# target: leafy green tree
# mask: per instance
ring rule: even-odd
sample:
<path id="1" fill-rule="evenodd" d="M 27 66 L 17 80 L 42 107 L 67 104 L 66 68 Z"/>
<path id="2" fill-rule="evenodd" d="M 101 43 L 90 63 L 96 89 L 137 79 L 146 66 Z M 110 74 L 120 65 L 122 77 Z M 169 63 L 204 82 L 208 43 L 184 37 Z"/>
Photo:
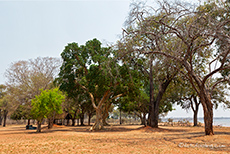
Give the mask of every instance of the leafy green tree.
<path id="1" fill-rule="evenodd" d="M 98 130 L 103 128 L 103 123 L 102 106 L 107 102 L 112 103 L 112 99 L 117 99 L 125 93 L 128 88 L 127 84 L 135 84 L 135 82 L 129 82 L 130 80 L 129 76 L 127 76 L 127 67 L 119 65 L 118 61 L 114 60 L 113 56 L 113 52 L 110 48 L 102 47 L 101 42 L 95 39 L 89 41 L 84 45 L 78 46 L 78 43 L 72 43 L 67 45 L 61 55 L 63 60 L 63 62 L 59 76 L 60 89 L 68 89 L 68 91 L 78 89 L 80 88 L 83 89 L 90 99 L 93 107 L 96 111 L 96 123 L 92 126 L 92 130 Z"/>
<path id="2" fill-rule="evenodd" d="M 64 111 L 62 111 L 62 106 L 61 106 L 65 99 L 65 95 L 57 88 L 49 90 L 41 90 L 41 94 L 37 96 L 35 97 L 37 98 L 32 99 L 32 107 L 31 112 L 33 116 L 37 121 L 37 132 L 41 132 L 41 125 L 42 121 L 46 118 L 48 118 L 49 122 L 49 128 L 51 128 L 52 123 L 56 114 L 60 114 Z"/>

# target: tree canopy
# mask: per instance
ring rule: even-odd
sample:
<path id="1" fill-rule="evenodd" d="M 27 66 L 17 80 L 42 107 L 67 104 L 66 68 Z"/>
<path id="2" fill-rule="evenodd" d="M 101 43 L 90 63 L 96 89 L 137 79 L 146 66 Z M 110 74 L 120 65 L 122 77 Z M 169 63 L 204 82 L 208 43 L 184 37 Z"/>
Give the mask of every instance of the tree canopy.
<path id="1" fill-rule="evenodd" d="M 62 111 L 62 106 L 61 106 L 65 99 L 65 95 L 57 88 L 49 90 L 41 90 L 41 94 L 36 96 L 36 98 L 32 99 L 32 107 L 31 112 L 33 116 L 33 118 L 37 120 L 38 123 L 37 132 L 41 132 L 41 124 L 45 117 L 46 118 L 51 118 L 51 120 L 55 120 L 54 119 L 55 114 L 60 114 L 64 111 Z"/>

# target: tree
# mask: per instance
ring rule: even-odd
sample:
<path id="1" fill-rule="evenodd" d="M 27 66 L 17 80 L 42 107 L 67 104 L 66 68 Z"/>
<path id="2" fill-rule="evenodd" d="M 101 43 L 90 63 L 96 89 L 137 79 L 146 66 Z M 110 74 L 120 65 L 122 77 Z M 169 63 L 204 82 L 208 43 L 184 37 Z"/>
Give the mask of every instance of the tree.
<path id="1" fill-rule="evenodd" d="M 39 57 L 35 59 L 34 59 L 19 61 L 12 63 L 8 69 L 6 70 L 5 75 L 7 79 L 6 85 L 7 87 L 9 99 L 14 105 L 14 110 L 16 110 L 21 104 L 23 110 L 24 116 L 28 120 L 28 124 L 30 123 L 31 115 L 30 116 L 31 104 L 31 99 L 35 98 L 35 95 L 39 95 L 40 93 L 40 89 L 48 89 L 52 87 L 52 84 L 54 79 L 58 72 L 61 63 L 60 59 L 56 58 L 48 57 Z"/>
<path id="2" fill-rule="evenodd" d="M 5 89 L 6 89 L 5 85 L 0 85 L 0 98 L 1 102 L 2 100 L 5 95 Z M 0 105 L 0 125 L 2 125 L 3 115 L 3 111 L 2 102 Z"/>
<path id="3" fill-rule="evenodd" d="M 124 63 L 129 63 L 130 66 L 135 68 L 142 72 L 144 77 L 147 81 L 149 85 L 149 98 L 148 125 L 157 128 L 158 126 L 158 122 L 159 116 L 160 104 L 165 93 L 168 87 L 173 79 L 177 74 L 177 70 L 173 66 L 173 61 L 170 61 L 164 57 L 160 55 L 154 54 L 144 53 L 144 51 L 158 51 L 159 49 L 157 47 L 159 39 L 164 40 L 164 45 L 166 46 L 171 43 L 169 39 L 165 36 L 160 36 L 160 29 L 162 28 L 161 24 L 154 23 L 150 21 L 154 16 L 148 17 L 142 17 L 136 16 L 136 11 L 141 9 L 141 4 L 138 5 L 134 4 L 130 12 L 129 20 L 127 22 L 127 28 L 124 32 L 124 36 L 118 43 L 119 56 L 120 56 Z M 152 35 L 149 31 L 153 31 L 157 35 Z"/>
<path id="4" fill-rule="evenodd" d="M 33 116 L 37 121 L 37 132 L 41 132 L 41 125 L 42 121 L 46 118 L 48 118 L 49 122 L 49 128 L 51 128 L 52 123 L 56 114 L 60 114 L 63 112 L 62 109 L 62 103 L 65 99 L 65 95 L 57 88 L 49 90 L 41 90 L 41 94 L 36 96 L 36 98 L 32 99 L 32 106 L 31 113 Z"/>
<path id="5" fill-rule="evenodd" d="M 101 42 L 96 39 L 92 39 L 94 40 L 87 41 L 85 45 L 78 46 L 78 43 L 72 43 L 67 45 L 61 55 L 63 60 L 63 62 L 59 76 L 60 87 L 66 87 L 69 89 L 76 89 L 80 87 L 87 94 L 91 101 L 93 107 L 96 111 L 96 123 L 92 126 L 92 130 L 98 130 L 103 128 L 102 106 L 107 102 L 111 103 L 113 99 L 118 99 L 128 88 L 127 84 L 136 84 L 133 82 L 128 82 L 127 77 L 127 68 L 123 66 L 120 66 L 116 60 L 113 60 L 113 53 L 111 49 L 101 46 Z"/>
<path id="6" fill-rule="evenodd" d="M 160 7 L 154 14 L 158 18 L 152 18 L 146 13 L 146 9 L 136 9 L 135 16 L 142 21 L 147 21 L 161 26 L 160 31 L 157 32 L 149 30 L 143 33 L 155 35 L 158 39 L 157 47 L 158 51 L 141 51 L 145 54 L 158 54 L 164 56 L 168 59 L 170 59 L 177 63 L 176 69 L 179 68 L 183 67 L 184 74 L 190 82 L 199 97 L 200 100 L 203 107 L 204 114 L 205 130 L 205 135 L 213 135 L 213 104 L 211 101 L 213 91 L 218 84 L 229 79 L 227 77 L 223 78 L 212 84 L 209 82 L 214 74 L 226 69 L 230 69 L 230 65 L 228 61 L 230 54 L 230 38 L 227 31 L 224 27 L 230 22 L 230 17 L 225 14 L 230 10 L 224 3 L 211 1 L 195 8 L 190 5 L 186 5 L 178 2 L 171 4 L 165 1 L 160 3 Z M 201 59 L 198 62 L 209 60 L 207 64 L 210 68 L 208 72 L 201 76 L 197 72 L 193 66 L 197 63 L 197 59 Z M 215 52 L 214 47 L 213 49 L 216 40 L 229 43 L 223 43 L 224 47 L 221 52 Z M 164 45 L 164 37 L 161 36 L 166 36 L 171 43 L 166 46 Z M 217 61 L 220 62 L 219 66 L 212 68 L 212 64 Z M 225 20 L 219 20 L 219 16 L 225 16 Z M 148 19 L 144 16 L 150 17 Z M 217 55 L 214 57 L 214 53 Z"/>
<path id="7" fill-rule="evenodd" d="M 12 110 L 14 107 L 12 103 L 9 99 L 7 88 L 5 85 L 0 85 L 0 124 L 2 124 L 2 119 L 3 121 L 3 127 L 7 126 L 6 125 L 6 120 L 9 113 L 13 111 Z"/>

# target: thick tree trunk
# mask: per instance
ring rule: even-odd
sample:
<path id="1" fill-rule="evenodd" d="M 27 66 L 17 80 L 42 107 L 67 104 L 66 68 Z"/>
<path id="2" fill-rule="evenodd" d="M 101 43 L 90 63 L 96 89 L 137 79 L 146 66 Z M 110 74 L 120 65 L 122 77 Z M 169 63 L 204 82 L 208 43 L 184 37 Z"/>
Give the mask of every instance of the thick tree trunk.
<path id="1" fill-rule="evenodd" d="M 53 121 L 55 121 L 51 118 L 52 119 L 48 119 L 48 129 L 54 128 L 53 127 Z"/>
<path id="2" fill-rule="evenodd" d="M 209 93 L 205 91 L 206 92 L 201 91 L 200 96 L 201 103 L 203 107 L 204 115 L 205 132 L 205 135 L 214 135 L 213 126 L 213 104 L 211 102 L 211 98 Z"/>
<path id="3" fill-rule="evenodd" d="M 41 131 L 41 127 L 42 121 L 37 121 L 37 133 L 40 133 Z"/>
<path id="4" fill-rule="evenodd" d="M 109 114 L 109 109 L 111 105 L 112 104 L 108 105 L 106 103 L 106 107 L 104 109 L 103 114 L 103 118 L 102 116 L 103 120 L 103 125 L 105 126 L 109 126 L 109 125 L 106 120 L 108 118 Z"/>
<path id="5" fill-rule="evenodd" d="M 169 77 L 168 76 L 166 80 L 165 78 L 165 82 L 161 83 L 159 86 L 158 94 L 155 101 L 151 100 L 153 101 L 152 103 L 150 117 L 150 125 L 148 125 L 154 128 L 158 128 L 159 112 L 159 108 L 160 102 L 168 86 L 172 80 L 173 79 Z M 153 96 L 151 96 L 152 98 L 153 100 Z"/>
<path id="6" fill-rule="evenodd" d="M 104 113 L 106 114 L 103 114 L 103 125 L 105 126 L 109 126 L 109 125 L 106 120 L 108 116 L 108 113 Z"/>
<path id="7" fill-rule="evenodd" d="M 101 109 L 97 108 L 99 109 L 96 109 L 96 120 L 94 124 L 91 128 L 91 130 L 100 130 L 104 128 L 103 123 L 103 122 L 102 118 L 103 120 L 102 115 Z"/>
<path id="8" fill-rule="evenodd" d="M 208 135 L 214 135 L 213 128 L 213 109 L 212 108 L 208 108 L 204 110 L 204 115 L 205 129 L 205 134 Z"/>
<path id="9" fill-rule="evenodd" d="M 152 111 L 150 115 L 150 126 L 154 128 L 158 128 L 158 124 L 159 114 L 159 103 L 161 102 L 157 101 L 154 101 L 152 108 Z"/>
<path id="10" fill-rule="evenodd" d="M 3 119 L 4 117 L 3 123 L 3 127 L 7 126 L 6 125 L 6 121 L 8 112 L 7 110 L 3 110 Z"/>
<path id="11" fill-rule="evenodd" d="M 79 126 L 80 120 L 78 117 L 77 122 L 77 126 Z"/>

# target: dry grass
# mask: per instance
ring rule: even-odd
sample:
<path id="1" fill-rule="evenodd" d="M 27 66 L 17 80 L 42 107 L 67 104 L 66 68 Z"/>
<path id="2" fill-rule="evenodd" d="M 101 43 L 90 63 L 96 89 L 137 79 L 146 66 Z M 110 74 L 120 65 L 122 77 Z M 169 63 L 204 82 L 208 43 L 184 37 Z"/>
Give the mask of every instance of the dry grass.
<path id="1" fill-rule="evenodd" d="M 9 153 L 14 153 L 12 154 L 21 153 L 25 154 L 28 153 L 45 153 L 49 154 L 74 153 L 99 153 L 97 154 L 106 153 L 122 153 L 126 154 L 131 153 L 169 153 L 173 154 L 184 153 L 188 154 L 207 153 L 207 154 L 214 153 L 230 153 L 230 127 L 214 128 L 215 136 L 204 136 L 204 127 L 178 127 L 162 126 L 157 129 L 147 127 L 143 128 L 141 125 L 119 126 L 108 126 L 105 130 L 98 132 L 89 132 L 89 126 L 79 127 L 57 127 L 57 126 L 50 130 L 43 128 L 42 133 L 37 134 L 35 130 L 25 130 L 25 126 L 19 125 L 21 126 L 14 126 L 0 127 L 0 154 Z"/>

